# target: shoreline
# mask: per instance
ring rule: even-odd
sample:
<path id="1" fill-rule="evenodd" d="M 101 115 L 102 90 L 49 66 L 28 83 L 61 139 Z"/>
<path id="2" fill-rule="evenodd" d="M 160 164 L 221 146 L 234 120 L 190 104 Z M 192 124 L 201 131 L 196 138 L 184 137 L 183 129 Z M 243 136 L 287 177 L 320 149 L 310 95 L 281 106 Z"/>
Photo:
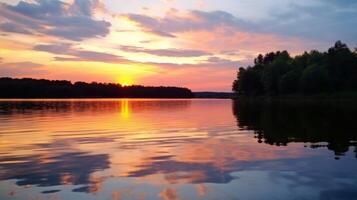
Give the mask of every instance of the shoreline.
<path id="1" fill-rule="evenodd" d="M 327 94 L 305 95 L 293 95 L 271 96 L 245 96 L 239 95 L 241 96 L 235 96 L 234 100 L 236 101 L 251 102 L 255 102 L 278 103 L 280 102 L 285 103 L 283 102 L 290 103 L 327 103 L 337 103 L 341 102 L 356 103 L 357 105 L 357 96 L 355 93 L 347 94 L 349 95 L 343 94 L 336 93 L 332 94 Z"/>

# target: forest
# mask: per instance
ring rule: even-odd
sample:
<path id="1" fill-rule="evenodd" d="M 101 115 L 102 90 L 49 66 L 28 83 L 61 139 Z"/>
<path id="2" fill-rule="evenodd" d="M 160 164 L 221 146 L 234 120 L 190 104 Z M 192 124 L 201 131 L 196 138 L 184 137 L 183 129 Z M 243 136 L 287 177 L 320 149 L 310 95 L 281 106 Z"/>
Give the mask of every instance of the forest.
<path id="1" fill-rule="evenodd" d="M 90 83 L 80 82 L 71 83 L 70 81 L 60 80 L 52 80 L 24 78 L 20 79 L 10 78 L 4 77 L 6 78 L 0 78 L 0 98 L 189 98 L 193 97 L 193 93 L 188 88 L 172 87 L 164 87 L 162 86 L 158 87 L 134 85 L 130 86 L 123 86 L 119 84 L 111 83 L 98 83 L 94 82 Z"/>
<path id="2" fill-rule="evenodd" d="M 237 78 L 233 83 L 232 89 L 237 95 L 244 96 L 271 96 L 294 95 L 310 95 L 323 94 L 346 93 L 357 93 L 357 49 L 352 50 L 345 44 L 338 40 L 334 46 L 328 49 L 327 52 L 321 52 L 314 50 L 293 57 L 286 51 L 271 52 L 264 55 L 259 55 L 254 60 L 254 65 L 245 68 L 240 67 L 237 74 Z"/>

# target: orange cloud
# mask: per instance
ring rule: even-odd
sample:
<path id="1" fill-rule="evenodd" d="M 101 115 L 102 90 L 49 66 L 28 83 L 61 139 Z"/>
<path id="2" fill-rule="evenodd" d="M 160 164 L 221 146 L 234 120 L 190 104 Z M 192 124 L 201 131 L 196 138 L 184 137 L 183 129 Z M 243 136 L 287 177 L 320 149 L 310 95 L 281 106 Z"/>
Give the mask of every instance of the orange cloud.
<path id="1" fill-rule="evenodd" d="M 164 190 L 160 192 L 158 196 L 162 198 L 164 200 L 180 200 L 178 193 L 175 189 L 171 188 L 168 188 L 164 189 Z"/>
<path id="2" fill-rule="evenodd" d="M 45 73 L 37 69 L 29 69 L 21 66 L 15 69 L 2 69 L 8 75 L 16 77 L 23 77 L 59 79 L 68 79 L 72 81 L 118 82 L 151 85 L 171 85 L 188 87 L 195 91 L 231 91 L 231 83 L 236 77 L 236 68 L 249 65 L 258 54 L 271 51 L 288 49 L 292 54 L 306 48 L 307 44 L 313 46 L 317 44 L 297 37 L 283 36 L 273 32 L 264 31 L 259 25 L 242 19 L 224 11 L 208 11 L 168 9 L 163 15 L 149 15 L 147 11 L 142 14 L 132 13 L 113 13 L 106 9 L 103 1 L 96 0 L 79 2 L 73 1 L 62 3 L 56 0 L 47 5 L 40 2 L 24 2 L 19 5 L 10 5 L 5 3 L 0 6 L 0 18 L 4 19 L 4 23 L 0 23 L 0 45 L 3 63 L 37 63 L 47 67 L 41 68 Z M 79 26 L 72 23 L 78 18 L 85 21 Z M 62 21 L 61 26 L 57 26 L 58 21 Z M 90 26 L 85 26 L 88 22 Z"/>

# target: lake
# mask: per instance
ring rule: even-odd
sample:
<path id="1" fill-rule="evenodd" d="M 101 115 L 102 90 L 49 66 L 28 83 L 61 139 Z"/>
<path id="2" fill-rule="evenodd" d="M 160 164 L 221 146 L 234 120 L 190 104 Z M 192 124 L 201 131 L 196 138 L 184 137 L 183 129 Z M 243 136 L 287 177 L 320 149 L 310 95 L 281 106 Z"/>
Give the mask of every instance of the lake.
<path id="1" fill-rule="evenodd" d="M 303 104 L 281 103 L 251 103 L 228 100 L 207 100 L 203 99 L 181 100 L 130 99 L 90 99 L 74 100 L 0 100 L 0 199 L 49 199 L 53 200 L 66 199 L 80 200 L 85 199 L 121 200 L 128 199 L 157 199 L 170 200 L 203 199 L 357 199 L 357 107 L 341 103 L 307 103 Z"/>

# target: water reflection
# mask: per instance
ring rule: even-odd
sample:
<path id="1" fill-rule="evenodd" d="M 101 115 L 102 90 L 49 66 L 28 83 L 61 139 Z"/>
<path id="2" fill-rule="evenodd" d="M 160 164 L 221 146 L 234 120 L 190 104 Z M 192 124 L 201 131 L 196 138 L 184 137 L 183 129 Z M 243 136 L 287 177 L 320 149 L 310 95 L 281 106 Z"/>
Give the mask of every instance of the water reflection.
<path id="1" fill-rule="evenodd" d="M 284 199 L 327 199 L 331 197 L 343 199 L 348 199 L 357 195 L 357 162 L 348 147 L 355 146 L 353 134 L 355 128 L 351 125 L 353 112 L 347 113 L 337 108 L 332 113 L 343 116 L 332 118 L 325 116 L 326 112 L 316 107 L 309 108 L 305 106 L 299 107 L 280 105 L 248 105 L 233 103 L 234 116 L 232 112 L 232 101 L 228 100 L 101 100 L 87 100 L 60 100 L 0 101 L 0 191 L 0 199 L 171 199 L 276 199 L 276 195 Z M 320 147 L 327 141 L 327 146 L 340 154 L 344 152 L 345 156 L 336 162 L 331 151 L 326 148 L 311 149 L 305 147 L 304 141 Z M 322 128 L 315 123 L 329 122 Z M 264 142 L 275 145 L 260 144 L 256 141 Z M 331 120 L 339 124 L 331 125 Z"/>
<path id="2" fill-rule="evenodd" d="M 94 171 L 103 170 L 109 167 L 108 155 L 103 154 L 93 155 L 89 155 L 83 152 L 74 152 L 72 153 L 65 153 L 57 155 L 34 155 L 27 157 L 26 156 L 13 158 L 5 157 L 1 158 L 1 171 L 0 178 L 1 180 L 12 179 L 17 179 L 16 184 L 20 186 L 32 185 L 43 186 L 47 186 L 66 185 L 71 184 L 75 185 L 84 184 L 93 184 L 90 176 Z"/>
<path id="3" fill-rule="evenodd" d="M 165 100 L 139 99 L 135 100 L 123 99 L 119 100 L 111 99 L 102 99 L 104 100 L 96 99 L 58 99 L 36 100 L 37 99 L 29 100 L 22 99 L 16 100 L 0 100 L 0 112 L 1 116 L 5 115 L 18 114 L 30 114 L 32 115 L 38 113 L 50 113 L 61 112 L 65 113 L 74 112 L 106 112 L 119 111 L 123 115 L 130 115 L 131 112 L 140 112 L 148 110 L 159 110 L 163 111 L 172 110 L 183 109 L 190 105 L 191 101 L 187 100 Z"/>
<path id="4" fill-rule="evenodd" d="M 310 143 L 310 148 L 326 147 L 334 152 L 337 158 L 347 152 L 350 147 L 354 147 L 357 159 L 357 128 L 356 124 L 357 108 L 357 104 L 349 102 L 330 102 L 318 103 L 314 102 L 298 103 L 287 102 L 273 103 L 246 102 L 244 101 L 240 102 L 236 101 L 233 105 L 233 111 L 238 121 L 238 126 L 243 129 L 254 130 L 259 143 L 263 142 L 268 144 L 277 145 L 286 145 L 293 142 L 299 142 Z M 320 144 L 323 142 L 328 144 Z"/>

